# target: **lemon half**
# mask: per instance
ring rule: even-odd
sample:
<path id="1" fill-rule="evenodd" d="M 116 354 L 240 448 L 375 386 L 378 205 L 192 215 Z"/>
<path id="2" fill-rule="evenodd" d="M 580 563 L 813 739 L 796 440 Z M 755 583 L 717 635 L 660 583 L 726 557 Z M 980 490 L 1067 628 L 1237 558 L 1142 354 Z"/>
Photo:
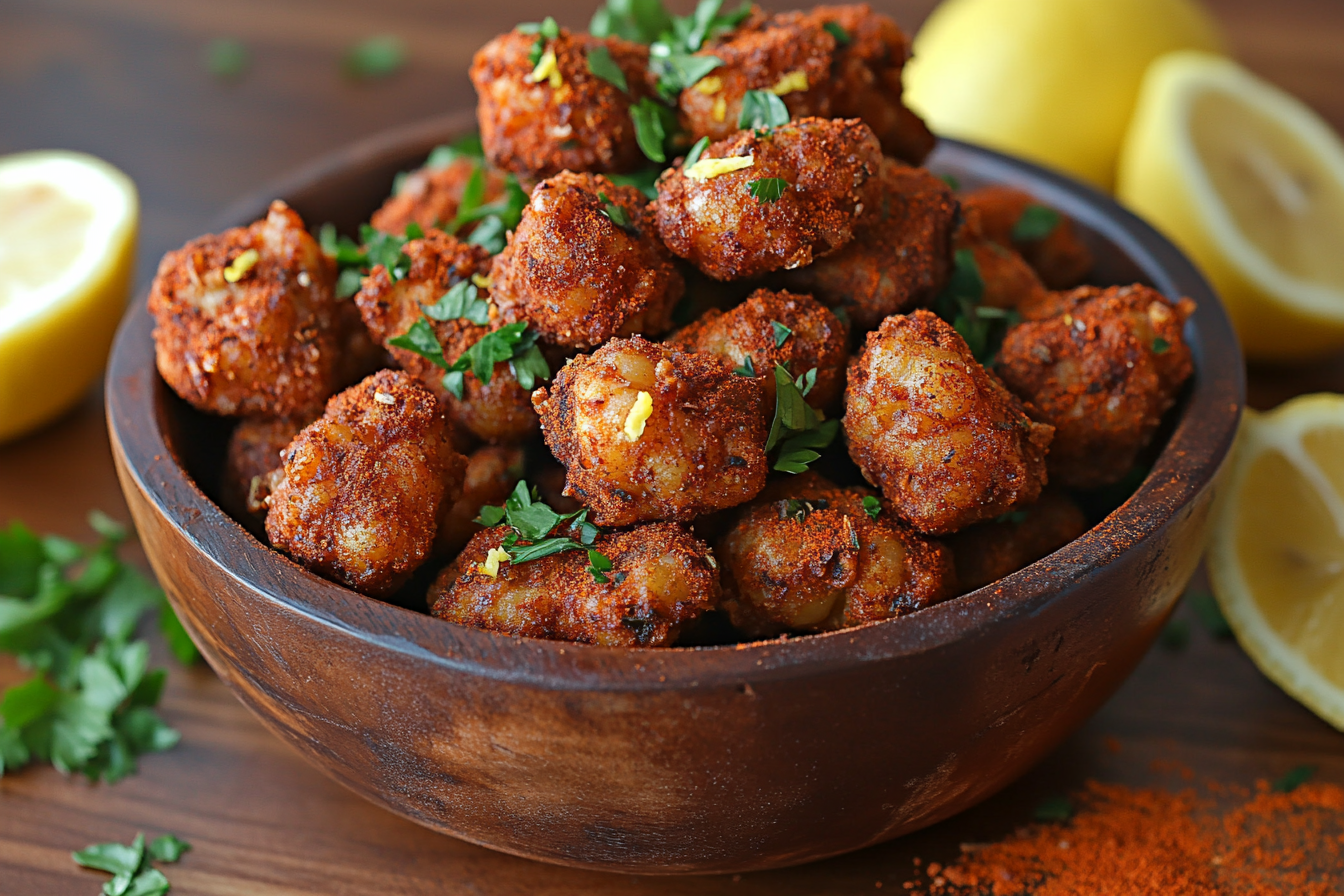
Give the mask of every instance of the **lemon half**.
<path id="1" fill-rule="evenodd" d="M 1299 101 L 1224 58 L 1189 52 L 1169 55 L 1155 63 L 1147 76 L 1121 160 L 1117 193 L 1120 199 L 1168 234 L 1200 265 L 1223 299 L 1250 359 L 1302 362 L 1344 347 L 1344 144 L 1323 120 Z"/>
<path id="2" fill-rule="evenodd" d="M 1224 494 L 1219 501 L 1208 557 L 1209 574 L 1214 591 L 1241 645 L 1269 678 L 1330 724 L 1344 731 L 1344 395 L 1323 394 L 1300 397 L 1263 416 L 1248 411 Z"/>
<path id="3" fill-rule="evenodd" d="M 10 439 L 50 421 L 78 401 L 101 372 L 130 289 L 138 218 L 138 198 L 134 185 L 123 173 L 102 160 L 74 152 L 42 151 L 0 157 L 0 441 Z"/>

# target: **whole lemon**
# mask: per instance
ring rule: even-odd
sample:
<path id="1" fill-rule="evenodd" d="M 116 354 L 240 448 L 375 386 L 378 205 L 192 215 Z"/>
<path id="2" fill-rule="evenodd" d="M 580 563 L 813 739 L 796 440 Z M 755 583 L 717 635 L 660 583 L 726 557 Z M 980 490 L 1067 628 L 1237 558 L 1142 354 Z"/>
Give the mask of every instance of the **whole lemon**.
<path id="1" fill-rule="evenodd" d="M 1192 0 L 947 0 L 937 8 L 915 38 L 913 59 L 905 72 L 906 95 L 911 106 L 940 134 L 990 146 L 1073 174 L 1109 191 L 1113 185 L 1118 155 L 1147 65 L 1159 56 L 1178 49 L 1222 50 L 1222 41 L 1213 20 Z"/>

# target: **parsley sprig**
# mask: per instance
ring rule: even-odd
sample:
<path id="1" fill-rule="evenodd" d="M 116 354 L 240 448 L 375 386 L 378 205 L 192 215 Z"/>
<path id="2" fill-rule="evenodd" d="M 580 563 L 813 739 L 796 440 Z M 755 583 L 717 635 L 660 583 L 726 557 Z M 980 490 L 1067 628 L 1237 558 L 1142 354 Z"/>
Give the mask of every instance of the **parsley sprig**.
<path id="1" fill-rule="evenodd" d="M 416 222 L 407 225 L 404 236 L 382 233 L 366 223 L 360 226 L 360 243 L 344 235 L 338 236 L 334 225 L 328 223 L 319 228 L 318 239 L 322 251 L 337 262 L 338 270 L 336 294 L 338 298 L 348 298 L 359 291 L 363 277 L 377 265 L 384 265 L 393 281 L 402 279 L 409 272 L 410 260 L 402 251 L 407 241 L 424 237 L 423 229 Z"/>
<path id="2" fill-rule="evenodd" d="M 192 848 L 190 844 L 171 834 L 163 835 L 146 844 L 144 834 L 139 832 L 131 844 L 111 843 L 94 844 L 72 854 L 73 860 L 82 867 L 113 873 L 114 877 L 103 885 L 102 892 L 108 896 L 164 896 L 172 888 L 167 878 L 161 871 L 152 866 L 150 862 L 176 863 L 184 853 Z"/>
<path id="3" fill-rule="evenodd" d="M 781 178 L 762 178 L 748 182 L 747 186 L 749 194 L 760 202 L 765 203 L 778 201 L 792 186 L 785 180 Z"/>
<path id="4" fill-rule="evenodd" d="M 758 130 L 778 127 L 789 123 L 791 116 L 783 100 L 775 94 L 768 91 L 748 90 L 744 96 L 738 124 L 739 128 L 745 130 L 749 129 Z"/>
<path id="5" fill-rule="evenodd" d="M 596 583 L 608 583 L 612 564 L 609 558 L 591 547 L 600 533 L 598 527 L 587 520 L 587 508 L 568 514 L 559 514 L 539 498 L 539 493 L 525 481 L 520 481 L 502 506 L 487 505 L 482 507 L 476 522 L 489 528 L 505 522 L 513 531 L 502 541 L 502 547 L 509 552 L 509 563 L 516 565 L 567 551 L 578 550 L 587 552 L 589 563 L 588 571 Z M 571 533 L 567 535 L 553 535 L 557 530 Z"/>
<path id="6" fill-rule="evenodd" d="M 550 379 L 550 368 L 538 345 L 538 333 L 529 329 L 526 321 L 515 322 L 485 334 L 451 363 L 447 360 L 433 327 L 422 317 L 405 333 L 389 340 L 390 345 L 409 350 L 427 359 L 444 371 L 442 385 L 459 401 L 464 396 L 465 374 L 469 372 L 484 385 L 490 384 L 495 364 L 507 361 L 519 385 L 526 390 L 533 390 L 538 380 Z M 469 284 L 462 294 L 462 312 L 457 318 L 475 321 L 475 286 Z M 434 305 L 422 309 L 427 315 L 431 312 L 448 314 L 453 305 L 447 293 Z M 454 318 L 447 316 L 434 319 L 445 320 Z"/>
<path id="7" fill-rule="evenodd" d="M 963 337 L 975 358 L 983 365 L 992 363 L 1008 330 L 1020 320 L 1020 315 L 1015 311 L 983 305 L 985 285 L 972 249 L 960 249 L 955 252 L 953 271 L 947 286 L 934 302 L 934 311 L 946 321 Z"/>
<path id="8" fill-rule="evenodd" d="M 1012 229 L 1011 237 L 1014 242 L 1030 242 L 1044 240 L 1052 234 L 1061 221 L 1061 214 L 1050 207 L 1032 203 L 1025 208 Z"/>
<path id="9" fill-rule="evenodd" d="M 830 446 L 838 433 L 840 420 L 822 420 L 821 415 L 807 403 L 806 397 L 815 385 L 817 372 L 814 368 L 795 379 L 783 365 L 776 364 L 774 371 L 776 386 L 776 409 L 766 446 L 767 453 L 779 448 L 773 469 L 794 474 L 805 472 L 809 464 L 820 458 L 820 450 Z"/>

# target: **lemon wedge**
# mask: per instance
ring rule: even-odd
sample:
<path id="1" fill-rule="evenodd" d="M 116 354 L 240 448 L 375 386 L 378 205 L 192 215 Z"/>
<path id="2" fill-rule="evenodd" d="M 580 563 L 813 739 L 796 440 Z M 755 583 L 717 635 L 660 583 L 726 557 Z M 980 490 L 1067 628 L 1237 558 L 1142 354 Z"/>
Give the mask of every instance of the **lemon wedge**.
<path id="1" fill-rule="evenodd" d="M 1327 722 L 1344 731 L 1344 395 L 1322 394 L 1299 397 L 1266 414 L 1247 413 L 1224 492 L 1219 501 L 1207 560 L 1212 587 L 1238 640 L 1264 674 Z"/>
<path id="2" fill-rule="evenodd" d="M 102 160 L 74 152 L 42 151 L 0 157 L 0 441 L 8 440 L 46 423 L 76 403 L 102 371 L 130 289 L 138 218 L 138 198 L 134 185 L 124 174 Z"/>
<path id="3" fill-rule="evenodd" d="M 1118 197 L 1172 237 L 1203 269 L 1223 298 L 1249 358 L 1278 362 L 1310 360 L 1344 347 L 1344 142 L 1308 107 L 1227 59 L 1198 53 L 1177 53 L 1157 61 L 1147 75 L 1119 168 Z"/>
<path id="4" fill-rule="evenodd" d="M 1116 162 L 1145 72 L 1154 58 L 1179 49 L 1222 50 L 1221 38 L 1210 16 L 1193 0 L 948 0 L 937 7 L 914 39 L 914 56 L 905 71 L 905 97 L 937 133 L 991 146 L 1073 174 L 1107 190 L 1113 186 Z"/>

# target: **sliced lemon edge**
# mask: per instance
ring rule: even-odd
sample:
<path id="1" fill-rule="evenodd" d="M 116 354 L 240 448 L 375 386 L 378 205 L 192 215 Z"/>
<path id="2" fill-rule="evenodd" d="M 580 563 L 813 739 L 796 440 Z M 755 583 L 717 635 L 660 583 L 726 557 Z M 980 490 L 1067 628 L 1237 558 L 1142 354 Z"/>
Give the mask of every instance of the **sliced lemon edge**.
<path id="1" fill-rule="evenodd" d="M 1302 435 L 1324 422 L 1344 430 L 1344 396 L 1323 393 L 1298 397 L 1265 414 L 1246 410 L 1232 467 L 1215 506 L 1213 525 L 1207 555 L 1207 568 L 1213 592 L 1236 638 L 1261 672 L 1289 695 L 1332 726 L 1344 732 L 1344 687 L 1328 679 L 1282 638 L 1263 615 L 1247 581 L 1236 550 L 1237 516 L 1230 504 L 1240 493 L 1253 461 L 1267 450 L 1277 450 L 1322 490 L 1322 498 L 1338 519 L 1344 518 L 1344 497 L 1336 493 L 1328 478 L 1302 448 Z"/>

